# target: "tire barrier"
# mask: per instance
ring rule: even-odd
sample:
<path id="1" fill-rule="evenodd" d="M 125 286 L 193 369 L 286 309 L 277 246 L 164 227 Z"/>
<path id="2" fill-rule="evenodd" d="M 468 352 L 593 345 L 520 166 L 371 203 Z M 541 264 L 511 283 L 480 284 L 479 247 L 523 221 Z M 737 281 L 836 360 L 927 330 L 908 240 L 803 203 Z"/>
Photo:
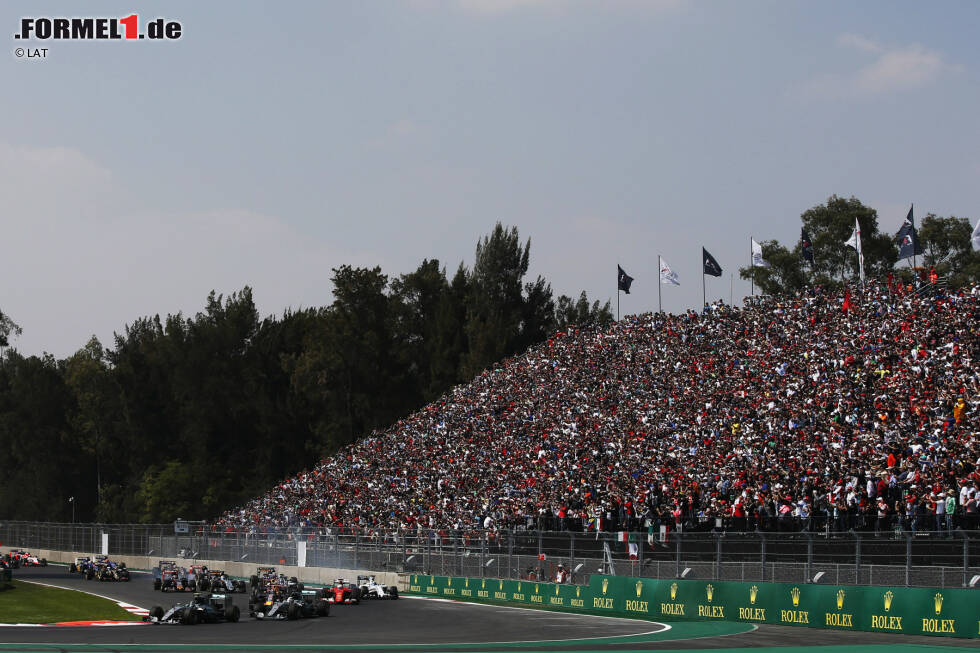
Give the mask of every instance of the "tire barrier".
<path id="1" fill-rule="evenodd" d="M 664 621 L 693 620 L 705 621 L 716 620 L 847 630 L 972 638 L 980 637 L 980 594 L 977 590 L 855 586 L 684 580 L 662 580 L 600 575 L 591 575 L 589 585 L 556 584 L 537 581 L 467 578 L 415 574 L 410 577 L 409 592 L 414 595 L 535 607 Z"/>

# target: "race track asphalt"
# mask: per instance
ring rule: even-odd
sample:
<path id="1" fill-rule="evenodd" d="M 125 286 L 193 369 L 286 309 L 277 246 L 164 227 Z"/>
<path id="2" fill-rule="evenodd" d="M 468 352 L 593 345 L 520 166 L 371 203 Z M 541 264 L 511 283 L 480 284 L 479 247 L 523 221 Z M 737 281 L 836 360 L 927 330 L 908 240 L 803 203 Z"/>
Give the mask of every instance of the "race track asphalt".
<path id="1" fill-rule="evenodd" d="M 519 651 L 600 651 L 709 649 L 831 645 L 890 645 L 978 647 L 977 640 L 901 636 L 873 633 L 832 631 L 778 626 L 692 622 L 665 625 L 654 622 L 438 600 L 405 598 L 397 601 L 368 601 L 356 606 L 332 606 L 330 617 L 293 621 L 262 622 L 244 617 L 240 623 L 189 626 L 171 625 L 140 625 L 109 627 L 0 627 L 0 651 L 71 651 L 164 650 L 201 651 L 288 648 L 292 653 L 334 647 L 356 646 L 361 650 Z M 190 594 L 162 594 L 152 589 L 151 575 L 134 571 L 131 583 L 87 581 L 60 566 L 17 570 L 15 578 L 90 592 L 146 608 L 189 600 Z M 247 608 L 247 595 L 234 595 L 244 612 Z"/>

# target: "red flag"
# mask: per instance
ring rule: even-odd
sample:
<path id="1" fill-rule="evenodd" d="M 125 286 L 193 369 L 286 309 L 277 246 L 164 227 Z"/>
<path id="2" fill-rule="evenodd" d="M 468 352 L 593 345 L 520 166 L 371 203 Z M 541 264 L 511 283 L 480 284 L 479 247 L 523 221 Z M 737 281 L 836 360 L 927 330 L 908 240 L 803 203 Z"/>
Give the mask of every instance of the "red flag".
<path id="1" fill-rule="evenodd" d="M 843 312 L 847 313 L 846 312 L 852 309 L 850 290 L 848 289 L 845 294 L 845 296 L 842 308 Z"/>

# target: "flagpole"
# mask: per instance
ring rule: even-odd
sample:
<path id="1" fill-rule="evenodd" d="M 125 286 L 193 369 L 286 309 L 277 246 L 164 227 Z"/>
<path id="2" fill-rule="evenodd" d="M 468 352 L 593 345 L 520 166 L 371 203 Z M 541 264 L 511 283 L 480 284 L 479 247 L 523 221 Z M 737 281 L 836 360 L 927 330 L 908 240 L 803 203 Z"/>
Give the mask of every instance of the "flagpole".
<path id="1" fill-rule="evenodd" d="M 730 273 L 730 307 L 733 306 L 733 273 Z"/>
<path id="2" fill-rule="evenodd" d="M 917 234 L 915 234 L 914 225 L 914 216 L 913 212 L 914 208 L 914 202 L 910 207 L 910 217 L 912 218 L 910 235 L 916 236 L 913 241 L 913 258 L 913 270 L 916 265 L 916 254 L 915 252 L 916 248 Z"/>
<path id="3" fill-rule="evenodd" d="M 703 294 L 703 298 L 702 313 L 704 312 L 704 308 L 706 304 L 705 275 L 703 269 L 702 271 L 702 276 Z M 702 264 L 702 268 L 704 267 Z"/>
<path id="4" fill-rule="evenodd" d="M 661 255 L 658 254 L 658 312 L 662 314 L 662 277 L 661 279 L 662 272 L 662 268 Z"/>
<path id="5" fill-rule="evenodd" d="M 753 257 L 752 244 L 753 238 L 754 237 L 750 236 L 750 272 L 751 294 L 754 298 L 754 261 Z"/>

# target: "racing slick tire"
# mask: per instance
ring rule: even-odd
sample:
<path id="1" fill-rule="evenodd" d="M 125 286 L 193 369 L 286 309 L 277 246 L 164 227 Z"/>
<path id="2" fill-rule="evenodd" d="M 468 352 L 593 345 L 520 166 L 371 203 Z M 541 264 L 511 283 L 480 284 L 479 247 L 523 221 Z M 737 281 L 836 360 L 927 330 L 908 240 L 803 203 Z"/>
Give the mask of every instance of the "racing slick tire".
<path id="1" fill-rule="evenodd" d="M 75 573 L 78 571 L 77 567 L 75 563 L 70 563 L 68 571 L 70 572 L 68 573 Z"/>
<path id="2" fill-rule="evenodd" d="M 152 618 L 156 618 L 158 621 L 164 614 L 164 610 L 162 606 L 157 605 L 152 607 L 149 612 L 148 616 Z"/>
<path id="3" fill-rule="evenodd" d="M 362 597 L 360 588 L 353 588 L 351 594 L 351 599 L 353 604 L 359 604 Z"/>
<path id="4" fill-rule="evenodd" d="M 389 591 L 390 596 L 392 600 L 397 600 L 399 597 L 398 591 L 397 587 L 391 587 Z"/>
<path id="5" fill-rule="evenodd" d="M 319 601 L 316 607 L 316 612 L 317 616 L 321 617 L 325 617 L 329 616 L 330 605 L 327 601 L 323 600 Z"/>
<path id="6" fill-rule="evenodd" d="M 198 591 L 205 592 L 210 589 L 210 581 L 207 579 L 202 579 L 197 583 Z"/>
<path id="7" fill-rule="evenodd" d="M 240 620 L 240 610 L 238 606 L 233 606 L 230 611 L 227 615 L 227 619 L 229 622 L 236 623 Z"/>
<path id="8" fill-rule="evenodd" d="M 251 576 L 249 580 L 249 585 L 253 588 L 257 587 L 259 583 L 259 581 L 258 576 L 253 574 Z"/>
<path id="9" fill-rule="evenodd" d="M 48 565 L 46 558 L 41 558 L 40 561 L 40 566 L 45 567 Z"/>
<path id="10" fill-rule="evenodd" d="M 153 589 L 156 591 L 161 591 L 163 590 L 162 585 L 162 583 L 161 579 L 154 579 L 153 582 Z"/>
<path id="11" fill-rule="evenodd" d="M 90 570 L 86 570 L 85 576 L 86 580 L 92 580 L 95 576 L 94 571 Z"/>
<path id="12" fill-rule="evenodd" d="M 295 603 L 290 603 L 287 609 L 287 620 L 297 620 L 300 616 L 301 611 L 299 605 Z"/>
<path id="13" fill-rule="evenodd" d="M 196 610 L 190 609 L 184 611 L 181 616 L 180 622 L 185 625 L 196 625 L 199 620 L 198 615 Z"/>

